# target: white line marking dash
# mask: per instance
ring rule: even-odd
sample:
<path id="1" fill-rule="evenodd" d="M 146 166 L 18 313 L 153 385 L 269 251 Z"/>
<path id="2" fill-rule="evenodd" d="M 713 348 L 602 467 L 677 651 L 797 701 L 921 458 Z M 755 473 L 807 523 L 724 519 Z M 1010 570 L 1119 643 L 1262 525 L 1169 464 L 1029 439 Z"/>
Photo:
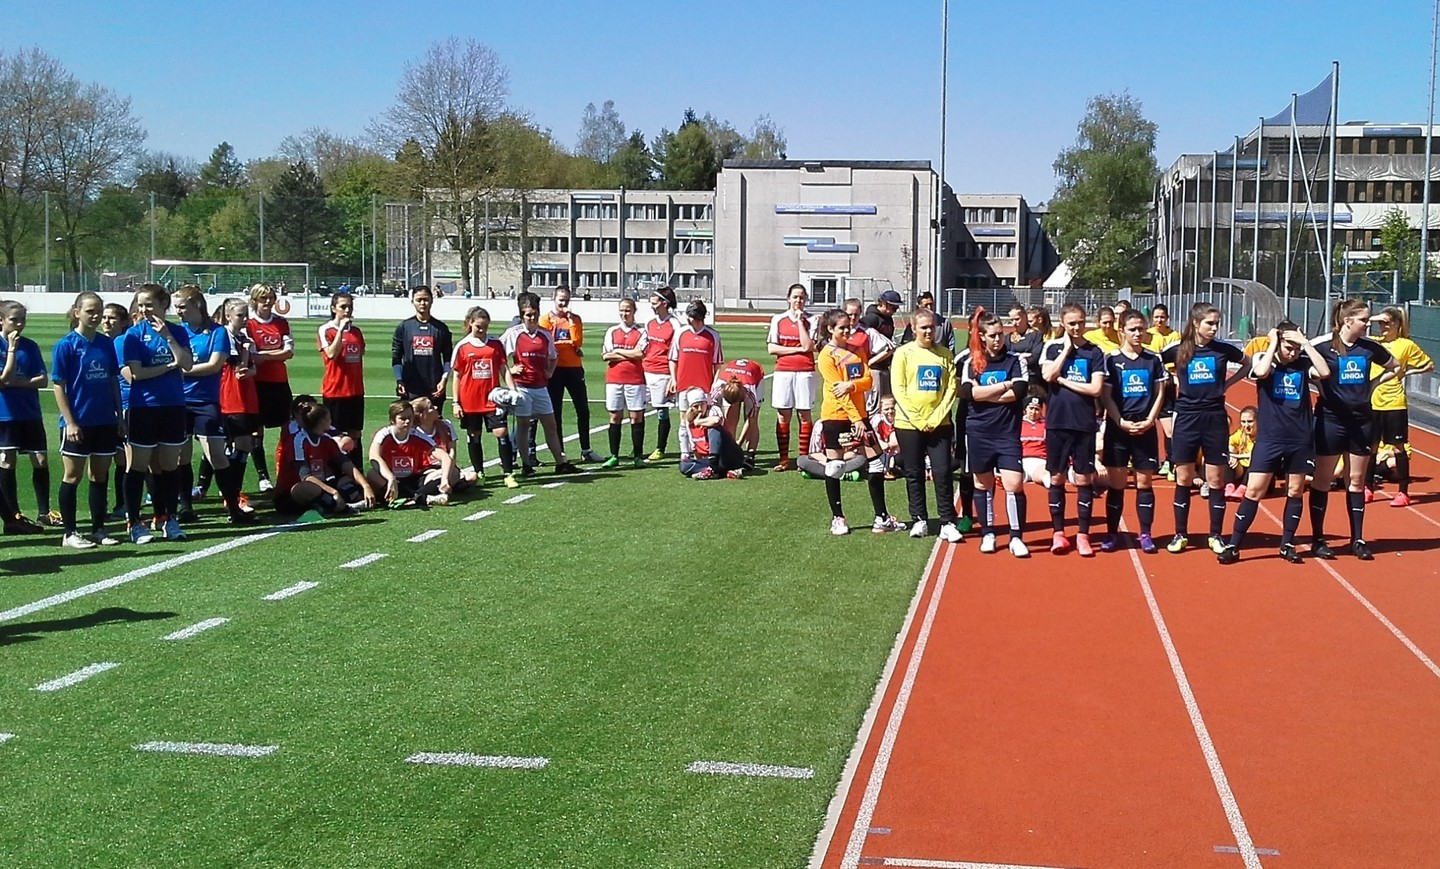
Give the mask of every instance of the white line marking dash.
<path id="1" fill-rule="evenodd" d="M 542 485 L 541 488 L 549 490 L 550 489 L 556 489 L 565 485 L 566 485 L 566 481 L 560 481 L 556 482 L 548 483 Z"/>
<path id="2" fill-rule="evenodd" d="M 267 601 L 279 601 L 293 596 L 310 589 L 318 586 L 319 582 L 303 581 L 291 586 L 272 593 L 261 598 Z"/>
<path id="3" fill-rule="evenodd" d="M 466 766 L 512 769 L 528 769 L 535 770 L 547 768 L 549 762 L 548 758 L 538 757 L 495 756 L 450 752 L 420 752 L 405 758 L 406 762 L 416 764 Z"/>
<path id="4" fill-rule="evenodd" d="M 535 497 L 533 493 L 527 493 L 514 496 L 502 502 L 504 504 L 509 505 L 513 505 L 521 503 Z"/>
<path id="5" fill-rule="evenodd" d="M 53 692 L 76 684 L 104 672 L 119 666 L 117 662 L 102 662 L 89 665 L 65 676 L 36 685 L 33 690 L 41 692 Z"/>
<path id="6" fill-rule="evenodd" d="M 133 750 L 145 752 L 172 753 L 199 755 L 255 758 L 267 756 L 278 750 L 279 745 L 252 745 L 194 742 L 153 741 L 135 745 Z"/>
<path id="7" fill-rule="evenodd" d="M 495 511 L 491 510 L 482 510 L 464 518 L 464 521 L 478 521 L 489 517 L 495 515 Z"/>
<path id="8" fill-rule="evenodd" d="M 387 557 L 386 553 L 375 552 L 361 557 L 340 565 L 341 569 L 353 569 L 365 566 Z"/>
<path id="9" fill-rule="evenodd" d="M 895 867 L 917 867 L 917 869 L 1062 869 L 1062 867 L 1056 867 L 1002 863 L 956 861 L 910 858 L 889 858 L 877 859 L 865 858 L 862 862 Z"/>
<path id="10" fill-rule="evenodd" d="M 230 621 L 230 618 L 218 617 L 205 620 L 167 635 L 161 639 L 169 641 L 184 640 L 215 627 L 222 625 Z"/>
<path id="11" fill-rule="evenodd" d="M 0 744 L 7 742 L 15 738 L 16 735 L 12 733 L 0 733 Z"/>
<path id="12" fill-rule="evenodd" d="M 815 771 L 811 768 L 747 763 L 738 763 L 714 761 L 695 761 L 688 766 L 686 771 L 691 773 L 721 775 L 761 777 L 771 777 L 795 779 L 812 779 Z"/>
<path id="13" fill-rule="evenodd" d="M 446 533 L 446 529 L 435 529 L 421 533 L 410 538 L 405 542 L 412 543 L 422 543 L 436 538 Z"/>

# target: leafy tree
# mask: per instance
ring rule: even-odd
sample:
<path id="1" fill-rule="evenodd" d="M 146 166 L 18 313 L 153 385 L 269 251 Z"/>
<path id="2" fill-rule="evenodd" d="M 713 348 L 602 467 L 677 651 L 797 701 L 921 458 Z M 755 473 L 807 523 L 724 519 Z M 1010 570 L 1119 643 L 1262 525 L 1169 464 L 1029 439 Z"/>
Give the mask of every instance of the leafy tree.
<path id="1" fill-rule="evenodd" d="M 21 247 L 34 239 L 43 221 L 40 203 L 45 182 L 42 165 L 46 119 L 57 112 L 74 80 L 70 73 L 54 58 L 36 48 L 10 55 L 0 52 L 0 247 L 11 276 L 15 274 Z"/>
<path id="2" fill-rule="evenodd" d="M 1078 286 L 1099 287 L 1134 286 L 1140 284 L 1147 270 L 1143 255 L 1148 243 L 1148 210 L 1158 169 L 1154 155 L 1157 126 L 1141 114 L 1141 104 L 1127 93 L 1095 96 L 1088 102 L 1085 117 L 1080 121 L 1075 145 L 1060 152 L 1053 165 L 1059 182 L 1050 206 L 1047 226 L 1062 259 L 1069 263 Z"/>
<path id="3" fill-rule="evenodd" d="M 337 135 L 326 129 L 312 126 L 299 135 L 287 136 L 279 145 L 278 156 L 288 163 L 304 162 L 313 167 L 327 188 L 333 185 L 338 175 L 353 163 L 369 157 L 378 156 L 376 152 L 351 139 Z"/>
<path id="4" fill-rule="evenodd" d="M 663 129 L 656 141 L 655 153 L 660 172 L 660 188 L 667 189 L 713 190 L 720 166 L 715 145 L 701 123 L 695 119 L 693 112 L 687 110 L 685 123 L 673 135 Z"/>
<path id="5" fill-rule="evenodd" d="M 717 168 L 723 166 L 724 161 L 738 156 L 743 153 L 746 143 L 745 139 L 728 120 L 721 120 L 707 112 L 697 120 L 714 146 Z M 688 114 L 693 118 L 693 111 Z"/>
<path id="6" fill-rule="evenodd" d="M 626 130 L 613 101 L 608 99 L 598 111 L 592 102 L 585 107 L 575 153 L 579 156 L 589 158 L 599 164 L 608 163 L 626 142 Z"/>
<path id="7" fill-rule="evenodd" d="M 139 160 L 134 186 L 136 192 L 146 197 L 153 192 L 157 206 L 173 210 L 191 193 L 195 186 L 194 173 L 184 166 L 184 159 L 168 154 L 151 153 L 144 156 Z"/>
<path id="8" fill-rule="evenodd" d="M 656 161 L 640 130 L 636 129 L 610 159 L 609 167 L 613 174 L 615 185 L 628 189 L 647 189 L 653 186 L 656 167 Z"/>
<path id="9" fill-rule="evenodd" d="M 199 189 L 203 191 L 219 190 L 224 191 L 238 191 L 244 184 L 245 176 L 244 167 L 237 158 L 233 147 L 227 142 L 222 141 L 213 151 L 208 161 L 199 170 Z"/>
<path id="10" fill-rule="evenodd" d="M 244 197 L 231 196 L 216 200 L 221 205 L 209 215 L 208 219 L 193 228 L 197 259 L 253 261 L 258 258 L 258 222 L 256 210 L 252 203 Z"/>
<path id="11" fill-rule="evenodd" d="M 267 243 L 274 243 L 280 256 L 295 262 L 313 262 L 321 259 L 323 243 L 329 239 L 336 227 L 336 216 L 326 197 L 324 186 L 315 171 L 305 162 L 292 163 L 276 183 L 267 201 L 266 214 Z"/>
<path id="12" fill-rule="evenodd" d="M 761 115 L 752 126 L 743 148 L 743 156 L 748 159 L 767 160 L 786 160 L 787 141 L 783 129 L 779 128 L 769 115 Z"/>
<path id="13" fill-rule="evenodd" d="M 1387 211 L 1379 228 L 1380 253 L 1368 264 L 1371 269 L 1379 271 L 1400 271 L 1402 281 L 1418 280 L 1420 269 L 1420 242 L 1418 229 L 1412 226 L 1408 217 L 1402 209 L 1395 207 Z"/>

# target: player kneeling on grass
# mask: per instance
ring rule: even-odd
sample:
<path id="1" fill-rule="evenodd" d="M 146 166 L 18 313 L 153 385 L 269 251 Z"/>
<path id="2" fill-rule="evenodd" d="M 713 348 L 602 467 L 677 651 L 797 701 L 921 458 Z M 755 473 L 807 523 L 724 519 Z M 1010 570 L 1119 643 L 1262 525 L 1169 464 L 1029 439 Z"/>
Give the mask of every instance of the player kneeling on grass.
<path id="1" fill-rule="evenodd" d="M 414 413 L 408 401 L 399 400 L 389 406 L 389 425 L 377 432 L 370 445 L 369 454 L 371 465 L 367 478 L 375 491 L 381 493 L 386 505 L 394 509 L 415 505 L 443 505 L 448 503 L 450 490 L 449 475 L 453 464 L 448 454 L 437 446 L 432 439 L 416 430 Z"/>
<path id="2" fill-rule="evenodd" d="M 461 468 L 456 461 L 458 436 L 453 423 L 443 418 L 438 407 L 427 397 L 413 398 L 411 404 L 415 419 L 415 430 L 431 438 L 439 449 L 443 450 L 451 459 L 450 469 L 447 478 L 451 486 L 452 495 L 472 486 L 477 482 L 478 476 L 475 468 Z"/>
<path id="3" fill-rule="evenodd" d="M 710 403 L 703 389 L 693 388 L 681 393 L 679 400 L 684 409 L 680 431 L 680 455 L 679 469 L 682 474 L 698 480 L 709 480 L 722 476 L 732 479 L 742 479 L 744 458 L 739 446 L 723 426 L 723 415 L 719 407 Z"/>
<path id="4" fill-rule="evenodd" d="M 353 463 L 338 441 L 329 434 L 331 427 L 331 412 L 322 405 L 311 404 L 299 415 L 300 431 L 293 435 L 290 455 L 294 460 L 278 464 L 275 505 L 277 512 L 286 515 L 299 515 L 312 507 L 326 517 L 348 514 L 374 506 L 376 499 L 374 489 Z"/>

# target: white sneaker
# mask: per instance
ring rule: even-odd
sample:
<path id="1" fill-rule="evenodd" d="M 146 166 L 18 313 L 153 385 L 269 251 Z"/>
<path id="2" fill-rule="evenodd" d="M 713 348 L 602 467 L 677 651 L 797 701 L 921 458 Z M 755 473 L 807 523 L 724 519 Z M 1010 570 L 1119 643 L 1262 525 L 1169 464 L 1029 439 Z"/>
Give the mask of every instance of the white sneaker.
<path id="1" fill-rule="evenodd" d="M 904 525 L 894 518 L 889 516 L 883 517 L 876 516 L 872 524 L 872 532 L 878 534 L 894 532 L 904 530 Z"/>
<path id="2" fill-rule="evenodd" d="M 274 487 L 273 483 L 269 479 L 263 478 L 259 481 L 258 488 L 261 493 L 266 493 L 272 491 Z"/>
<path id="3" fill-rule="evenodd" d="M 835 536 L 843 536 L 848 534 L 850 530 L 846 521 L 843 517 L 833 517 L 830 529 L 830 533 Z"/>
<path id="4" fill-rule="evenodd" d="M 912 538 L 925 538 L 928 534 L 928 522 L 925 520 L 917 520 L 910 526 L 909 536 Z"/>
<path id="5" fill-rule="evenodd" d="M 592 449 L 587 449 L 582 452 L 583 461 L 589 463 L 599 463 L 605 460 L 603 456 L 601 456 Z"/>
<path id="6" fill-rule="evenodd" d="M 449 504 L 449 496 L 443 492 L 439 494 L 426 496 L 426 503 L 430 506 L 444 506 Z"/>
<path id="7" fill-rule="evenodd" d="M 1208 483 L 1201 483 L 1199 489 L 1199 498 L 1205 499 L 1209 497 L 1210 489 Z"/>
<path id="8" fill-rule="evenodd" d="M 996 552 L 997 548 L 997 538 L 995 533 L 985 533 L 980 544 L 979 551 L 984 554 L 992 554 Z"/>
<path id="9" fill-rule="evenodd" d="M 1018 558 L 1027 558 L 1030 554 L 1028 547 L 1019 537 L 1011 537 L 1008 547 L 1011 554 Z"/>
<path id="10" fill-rule="evenodd" d="M 958 543 L 963 541 L 963 535 L 959 530 L 954 523 L 945 523 L 940 526 L 938 534 L 939 537 L 946 542 L 953 543 Z"/>
<path id="11" fill-rule="evenodd" d="M 78 533 L 69 533 L 62 536 L 62 548 L 81 550 L 95 548 L 97 544 L 87 539 Z"/>
<path id="12" fill-rule="evenodd" d="M 838 479 L 842 476 L 844 465 L 843 460 L 827 460 L 824 467 L 825 476 L 828 477 Z"/>

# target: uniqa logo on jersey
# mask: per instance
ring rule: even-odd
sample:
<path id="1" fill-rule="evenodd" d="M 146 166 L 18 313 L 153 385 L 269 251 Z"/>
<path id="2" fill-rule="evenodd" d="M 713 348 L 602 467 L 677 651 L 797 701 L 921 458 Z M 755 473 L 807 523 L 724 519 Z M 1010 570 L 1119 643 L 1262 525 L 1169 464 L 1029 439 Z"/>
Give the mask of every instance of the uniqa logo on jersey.
<path id="1" fill-rule="evenodd" d="M 1150 375 L 1148 371 L 1135 370 L 1126 372 L 1122 384 L 1122 397 L 1146 397 L 1149 393 L 1149 387 Z"/>
<path id="2" fill-rule="evenodd" d="M 845 367 L 846 376 L 848 380 L 859 380 L 863 373 L 863 365 L 860 363 L 847 363 Z"/>
<path id="3" fill-rule="evenodd" d="M 1200 384 L 1214 384 L 1217 380 L 1216 358 L 1209 356 L 1192 358 L 1187 369 L 1189 383 L 1193 385 Z"/>
<path id="4" fill-rule="evenodd" d="M 1068 365 L 1065 372 L 1065 379 L 1072 382 L 1087 382 L 1089 379 L 1089 360 L 1083 359 L 1074 359 Z"/>
<path id="5" fill-rule="evenodd" d="M 917 389 L 922 392 L 940 392 L 941 367 L 937 365 L 926 365 L 918 367 Z"/>
<path id="6" fill-rule="evenodd" d="M 99 381 L 111 379 L 111 372 L 101 361 L 92 359 L 87 365 L 85 379 L 88 381 Z"/>
<path id="7" fill-rule="evenodd" d="M 1365 383 L 1365 373 L 1366 357 L 1355 355 L 1343 357 L 1339 377 L 1339 383 L 1346 385 L 1356 385 Z"/>
<path id="8" fill-rule="evenodd" d="M 1272 380 L 1272 397 L 1278 401 L 1287 402 L 1299 402 L 1302 396 L 1303 380 L 1303 373 L 1298 371 L 1284 373 Z"/>

